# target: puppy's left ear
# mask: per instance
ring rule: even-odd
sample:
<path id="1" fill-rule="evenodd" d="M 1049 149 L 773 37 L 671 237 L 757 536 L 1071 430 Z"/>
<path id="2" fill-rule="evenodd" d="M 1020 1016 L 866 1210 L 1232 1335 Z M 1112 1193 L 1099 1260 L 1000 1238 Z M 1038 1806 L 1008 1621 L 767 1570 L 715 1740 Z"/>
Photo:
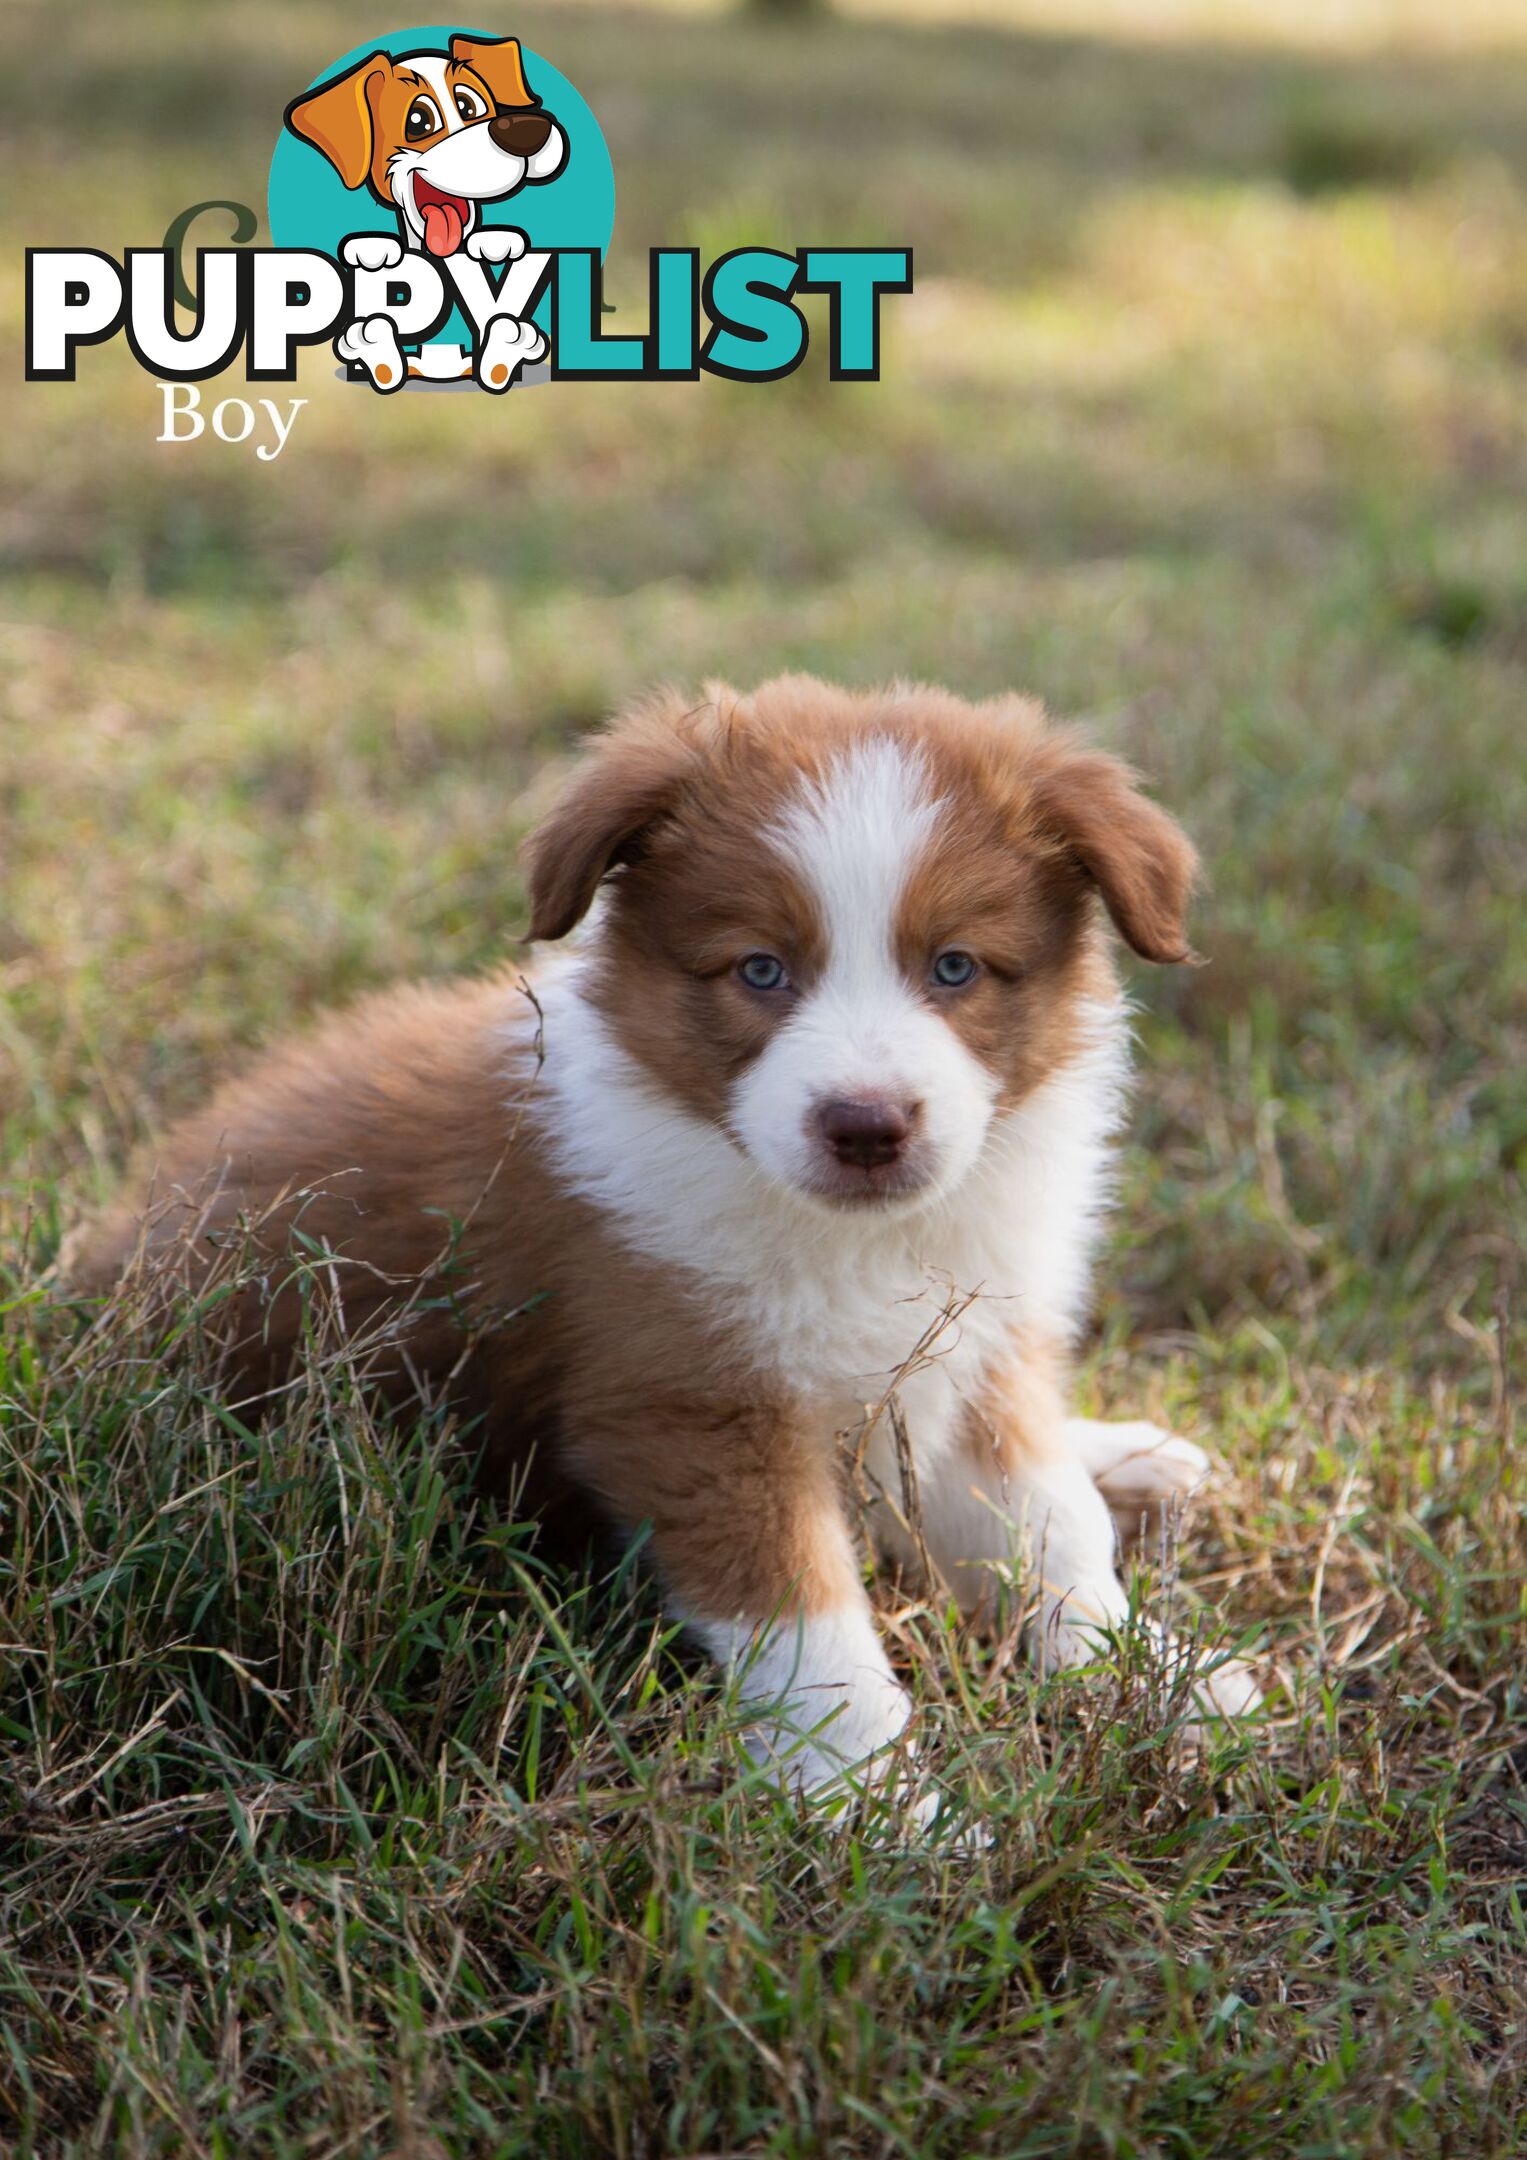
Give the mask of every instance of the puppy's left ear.
<path id="1" fill-rule="evenodd" d="M 1113 756 L 1058 744 L 1036 780 L 1034 802 L 1039 816 L 1095 884 L 1118 931 L 1137 954 L 1159 963 L 1181 963 L 1195 959 L 1186 937 L 1186 913 L 1199 866 L 1196 851 L 1176 821 L 1140 792 L 1133 772 Z"/>
<path id="2" fill-rule="evenodd" d="M 556 939 L 566 936 L 586 914 L 603 879 L 640 854 L 646 834 L 674 808 L 686 778 L 698 760 L 679 701 L 658 700 L 624 717 L 598 744 L 526 844 L 524 862 L 531 908 L 529 940 Z"/>
<path id="3" fill-rule="evenodd" d="M 469 65 L 487 86 L 500 107 L 533 106 L 540 102 L 529 89 L 524 73 L 520 41 L 514 37 L 492 40 L 479 39 L 457 34 L 451 37 L 449 49 L 452 59 Z"/>

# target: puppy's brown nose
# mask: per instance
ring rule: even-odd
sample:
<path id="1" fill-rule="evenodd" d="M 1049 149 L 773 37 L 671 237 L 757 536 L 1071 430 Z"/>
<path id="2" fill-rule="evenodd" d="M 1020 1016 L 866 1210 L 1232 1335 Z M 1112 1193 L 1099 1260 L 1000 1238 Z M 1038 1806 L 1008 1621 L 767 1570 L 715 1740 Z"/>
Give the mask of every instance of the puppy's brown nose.
<path id="1" fill-rule="evenodd" d="M 817 1116 L 822 1137 L 841 1163 L 866 1169 L 888 1165 L 897 1161 L 912 1131 L 918 1106 L 902 1105 L 887 1097 L 867 1097 L 851 1099 L 835 1099 L 822 1105 Z"/>
<path id="2" fill-rule="evenodd" d="M 528 109 L 511 109 L 497 114 L 489 123 L 488 131 L 491 139 L 499 149 L 527 158 L 539 151 L 549 138 L 553 124 L 550 116 L 538 110 Z"/>

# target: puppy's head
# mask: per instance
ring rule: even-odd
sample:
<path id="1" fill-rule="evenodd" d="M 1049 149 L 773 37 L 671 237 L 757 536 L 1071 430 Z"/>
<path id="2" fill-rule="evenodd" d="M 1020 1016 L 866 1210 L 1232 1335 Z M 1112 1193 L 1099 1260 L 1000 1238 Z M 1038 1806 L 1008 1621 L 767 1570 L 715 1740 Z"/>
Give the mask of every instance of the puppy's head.
<path id="1" fill-rule="evenodd" d="M 438 256 L 451 255 L 478 220 L 477 203 L 504 198 L 523 184 L 555 178 L 567 158 L 566 137 L 526 84 L 518 39 L 483 40 L 457 35 L 446 53 L 414 53 L 397 59 L 378 51 L 346 73 L 295 100 L 286 111 L 287 124 L 326 157 L 349 189 L 367 185 L 378 200 L 400 211 L 412 243 Z"/>
<path id="2" fill-rule="evenodd" d="M 1097 903 L 1136 953 L 1162 963 L 1188 959 L 1183 922 L 1196 859 L 1181 829 L 1138 791 L 1126 767 L 1049 726 L 1037 705 L 1013 698 L 975 706 L 930 689 L 854 694 L 786 676 L 745 697 L 719 687 L 697 706 L 666 697 L 636 709 L 605 735 L 529 846 L 533 939 L 563 938 L 606 887 L 592 967 L 593 992 L 620 1040 L 664 1090 L 724 1129 L 770 1179 L 831 1206 L 910 1204 L 951 1193 L 976 1163 L 993 1120 L 1082 1051 L 1091 1004 L 1114 995 Z"/>

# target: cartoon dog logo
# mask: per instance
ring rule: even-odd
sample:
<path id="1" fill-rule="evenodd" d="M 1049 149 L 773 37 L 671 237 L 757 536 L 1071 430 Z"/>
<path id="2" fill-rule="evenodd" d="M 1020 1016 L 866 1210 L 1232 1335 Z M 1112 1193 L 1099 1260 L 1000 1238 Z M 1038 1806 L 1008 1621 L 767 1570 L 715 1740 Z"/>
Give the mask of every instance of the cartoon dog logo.
<path id="1" fill-rule="evenodd" d="M 365 189 L 398 217 L 400 242 L 364 235 L 347 244 L 347 258 L 372 270 L 401 262 L 404 247 L 444 260 L 461 250 L 478 262 L 506 262 L 526 252 L 526 236 L 510 227 L 482 225 L 479 205 L 508 198 L 525 185 L 551 181 L 564 169 L 569 151 L 564 131 L 528 87 L 519 40 L 453 35 L 447 51 L 415 51 L 397 57 L 378 50 L 340 76 L 292 100 L 284 119 L 293 132 L 323 155 L 349 190 Z M 384 317 L 379 330 L 358 322 L 336 348 L 342 358 L 365 364 L 377 388 L 400 384 L 403 363 Z M 479 355 L 478 378 L 493 389 L 505 385 L 504 365 L 541 357 L 546 341 L 532 324 L 516 324 L 522 334 L 511 355 L 513 317 L 499 317 L 492 326 L 498 351 L 487 366 Z M 470 374 L 458 348 L 436 346 L 430 367 L 410 361 L 408 374 Z"/>

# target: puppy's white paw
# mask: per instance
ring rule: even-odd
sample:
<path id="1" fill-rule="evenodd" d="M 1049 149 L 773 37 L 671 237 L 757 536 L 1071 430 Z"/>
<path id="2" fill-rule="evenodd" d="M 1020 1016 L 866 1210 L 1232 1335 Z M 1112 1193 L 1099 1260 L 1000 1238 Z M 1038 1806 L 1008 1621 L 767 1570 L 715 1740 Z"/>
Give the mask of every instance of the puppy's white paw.
<path id="1" fill-rule="evenodd" d="M 760 1765 L 769 1765 L 781 1782 L 803 1797 L 844 1788 L 846 1780 L 875 1787 L 904 1775 L 898 1743 L 911 1715 L 911 1699 L 887 1670 L 866 1667 L 845 1680 L 811 1684 L 792 1690 L 780 1714 L 762 1718 L 748 1729 L 745 1742 L 750 1757 Z"/>
<path id="2" fill-rule="evenodd" d="M 1109 1422 L 1075 1418 L 1066 1421 L 1066 1439 L 1116 1513 L 1160 1507 L 1189 1495 L 1207 1480 L 1212 1468 L 1210 1457 L 1196 1444 L 1145 1421 Z"/>
<path id="3" fill-rule="evenodd" d="M 771 1765 L 783 1786 L 802 1808 L 833 1818 L 863 1812 L 867 1832 L 875 1842 L 973 1856 L 991 1847 L 990 1830 L 940 1793 L 930 1789 L 918 1773 L 916 1744 L 887 1748 L 851 1765 L 824 1746 L 807 1746 L 790 1753 L 790 1743 L 777 1728 L 755 1728 L 746 1741 L 753 1760 Z"/>
<path id="4" fill-rule="evenodd" d="M 528 246 L 527 236 L 516 228 L 497 226 L 484 226 L 470 234 L 465 243 L 466 254 L 479 262 L 498 263 L 517 260 L 525 254 Z"/>
<path id="5" fill-rule="evenodd" d="M 534 323 L 510 316 L 498 316 L 493 319 L 483 340 L 477 363 L 477 378 L 483 388 L 495 393 L 506 391 L 524 366 L 542 358 L 547 350 L 547 339 Z"/>
<path id="6" fill-rule="evenodd" d="M 1169 1687 L 1182 1685 L 1191 1659 L 1193 1718 L 1187 1729 L 1190 1738 L 1200 1735 L 1205 1724 L 1248 1716 L 1260 1708 L 1264 1694 L 1250 1666 L 1238 1657 L 1193 1648 L 1155 1622 L 1146 1622 L 1143 1630 Z M 1094 1599 L 1090 1615 L 1086 1598 L 1057 1600 L 1046 1614 L 1035 1645 L 1041 1672 L 1108 1660 L 1112 1653 L 1111 1637 L 1123 1624 L 1118 1614 L 1104 1619 Z"/>
<path id="7" fill-rule="evenodd" d="M 406 370 L 394 323 L 388 316 L 378 314 L 353 322 L 334 342 L 334 352 L 341 360 L 362 366 L 376 389 L 387 393 L 400 388 L 406 379 Z"/>
<path id="8" fill-rule="evenodd" d="M 1163 1670 L 1169 1685 L 1179 1686 L 1191 1660 L 1191 1713 L 1179 1730 L 1180 1744 L 1191 1753 L 1200 1748 L 1210 1729 L 1253 1716 L 1263 1705 L 1264 1693 L 1252 1669 L 1243 1659 L 1198 1647 L 1192 1649 L 1179 1638 L 1163 1631 L 1159 1637 Z"/>
<path id="9" fill-rule="evenodd" d="M 1251 1667 L 1242 1659 L 1225 1657 L 1214 1661 L 1195 1678 L 1194 1699 L 1201 1716 L 1204 1720 L 1228 1720 L 1250 1715 L 1260 1708 L 1265 1697 Z"/>
<path id="10" fill-rule="evenodd" d="M 342 244 L 341 259 L 350 267 L 373 271 L 394 268 L 403 261 L 403 249 L 398 237 L 382 234 L 360 234 L 347 237 Z"/>

